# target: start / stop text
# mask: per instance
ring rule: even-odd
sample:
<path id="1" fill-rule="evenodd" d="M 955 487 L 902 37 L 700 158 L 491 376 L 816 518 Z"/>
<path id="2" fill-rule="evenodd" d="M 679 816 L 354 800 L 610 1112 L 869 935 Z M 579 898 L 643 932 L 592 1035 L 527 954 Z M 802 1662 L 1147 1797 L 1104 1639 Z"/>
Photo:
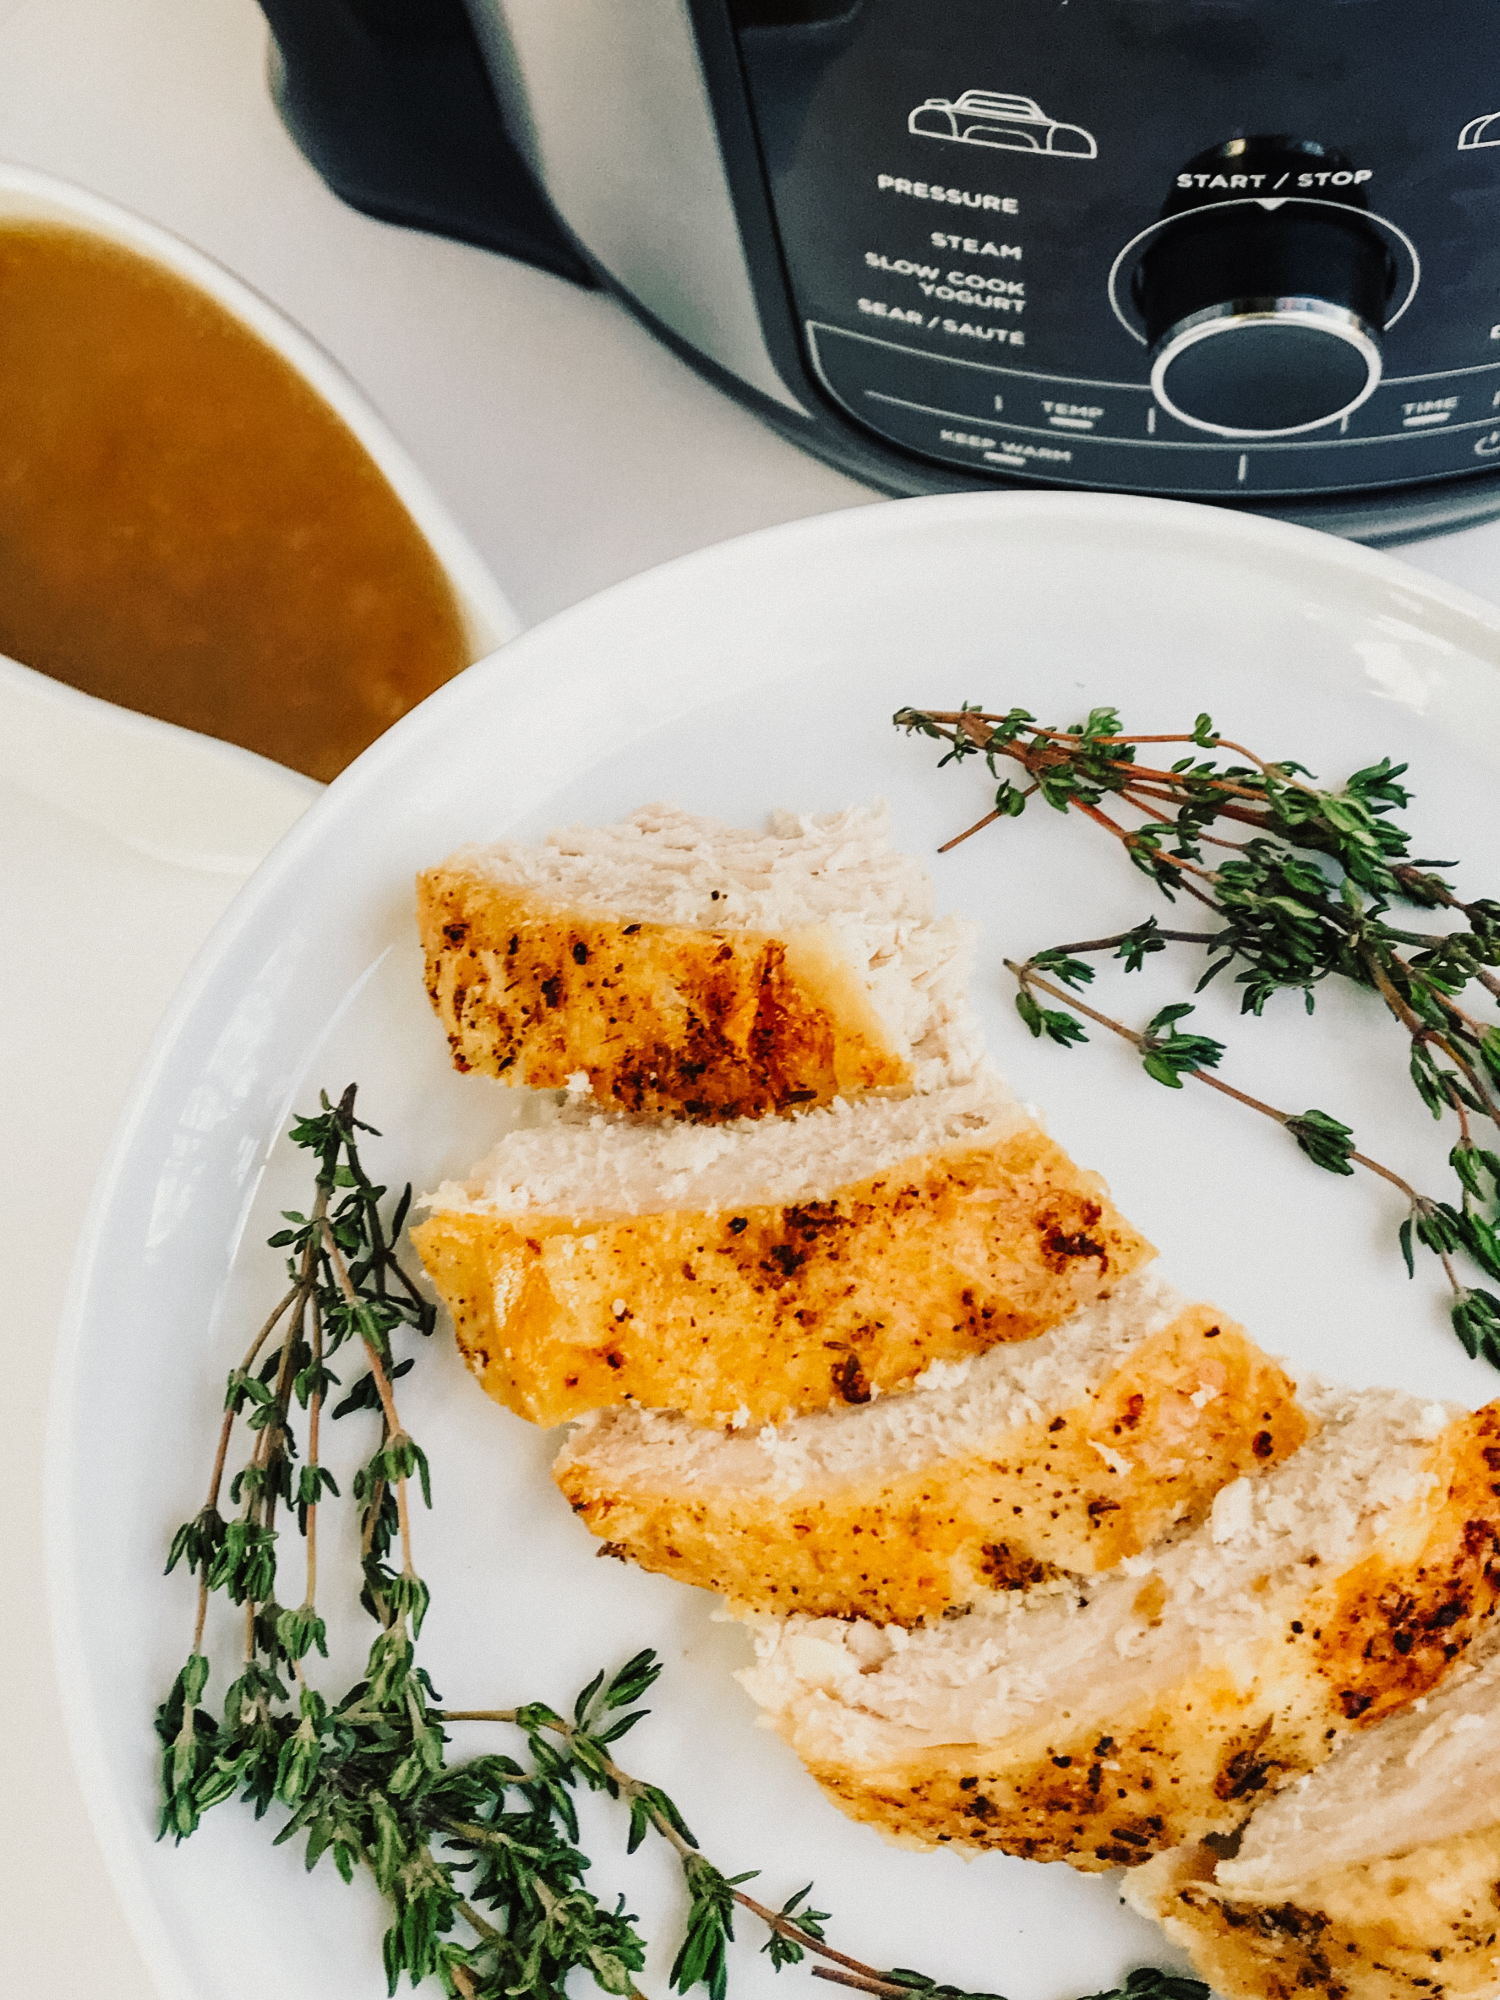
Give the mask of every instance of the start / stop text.
<path id="1" fill-rule="evenodd" d="M 1274 177 L 1267 173 L 1222 173 L 1184 172 L 1175 177 L 1178 190 L 1204 190 L 1247 193 L 1276 192 L 1290 184 L 1302 192 L 1316 188 L 1362 185 L 1374 177 L 1371 169 L 1330 169 L 1303 172 L 1293 175 L 1289 169 Z"/>

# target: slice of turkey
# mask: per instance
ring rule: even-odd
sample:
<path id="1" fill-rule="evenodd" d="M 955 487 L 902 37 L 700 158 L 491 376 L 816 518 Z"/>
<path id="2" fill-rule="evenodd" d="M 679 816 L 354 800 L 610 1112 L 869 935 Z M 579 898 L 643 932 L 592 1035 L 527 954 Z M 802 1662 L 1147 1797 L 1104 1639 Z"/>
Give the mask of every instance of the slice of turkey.
<path id="1" fill-rule="evenodd" d="M 1219 1487 L 1243 1473 L 1265 1469 L 1302 1443 L 1310 1428 L 1287 1377 L 1225 1316 L 1178 1293 L 1151 1267 L 1123 1278 L 1110 1293 L 1033 1341 L 999 1345 L 972 1359 L 934 1363 L 906 1394 L 731 1432 L 700 1426 L 676 1413 L 617 1406 L 584 1419 L 554 1464 L 554 1477 L 575 1511 L 615 1554 L 728 1596 L 737 1608 L 916 1623 L 1061 1570 L 1101 1572 L 1206 1508 Z"/>
<path id="2" fill-rule="evenodd" d="M 1218 1991 L 1250 2000 L 1279 2000 L 1308 1990 L 1338 1991 L 1355 2000 L 1488 2000 L 1500 1984 L 1500 1647 L 1492 1627 L 1438 1690 L 1341 1747 L 1325 1765 L 1284 1788 L 1249 1819 L 1230 1859 L 1201 1844 L 1164 1853 L 1126 1878 L 1124 1897 L 1140 1913 L 1155 1919 Z"/>
<path id="3" fill-rule="evenodd" d="M 702 1121 L 761 1116 L 868 1090 L 923 1090 L 966 1079 L 982 1058 L 982 1039 L 965 991 L 971 928 L 934 915 L 932 884 L 920 864 L 893 848 L 883 805 L 807 817 L 778 812 L 762 834 L 658 804 L 608 826 L 562 828 L 537 847 L 509 840 L 463 848 L 418 877 L 418 913 L 429 994 L 459 1068 L 541 1088 L 580 1084 L 602 1104 L 632 1112 Z"/>
<path id="4" fill-rule="evenodd" d="M 1110 1203 L 1102 1181 L 1068 1161 L 988 1067 L 968 1083 L 902 1099 L 843 1100 L 787 1118 L 708 1127 L 650 1125 L 571 1104 L 548 1123 L 509 1134 L 465 1183 L 439 1187 L 413 1240 L 454 1319 L 460 1347 L 488 1393 L 530 1420 L 549 1425 L 616 1403 L 679 1411 L 696 1423 L 768 1423 L 836 1402 L 853 1405 L 910 1385 L 929 1366 L 1046 1333 L 1155 1255 Z"/>
<path id="5" fill-rule="evenodd" d="M 1494 1475 L 1486 1459 L 1500 1443 L 1500 1405 L 1465 1417 L 1393 1391 L 1337 1391 L 1303 1383 L 1301 1394 L 1324 1428 L 1274 1471 L 1223 1487 L 1205 1525 L 1073 1594 L 1023 1595 L 1016 1602 L 912 1633 L 859 1620 L 759 1620 L 756 1663 L 741 1678 L 822 1784 L 854 1815 L 911 1844 L 988 1847 L 1092 1869 L 1143 1862 L 1150 1854 L 1237 1827 L 1256 1796 L 1324 1763 L 1343 1738 L 1437 1687 L 1488 1623 L 1500 1594 Z"/>

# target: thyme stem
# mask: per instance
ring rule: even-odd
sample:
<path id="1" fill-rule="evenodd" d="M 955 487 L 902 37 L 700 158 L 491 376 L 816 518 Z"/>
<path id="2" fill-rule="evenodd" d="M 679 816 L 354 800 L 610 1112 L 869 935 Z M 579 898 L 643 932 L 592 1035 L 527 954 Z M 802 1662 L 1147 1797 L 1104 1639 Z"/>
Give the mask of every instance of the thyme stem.
<path id="1" fill-rule="evenodd" d="M 225 1411 L 221 1424 L 203 1515 L 216 1513 L 230 1443 L 235 1421 L 235 1410 L 231 1407 Z M 251 1343 L 240 1366 L 240 1375 L 248 1373 L 265 1342 L 298 1296 L 299 1286 L 295 1283 L 284 1296 Z M 201 1655 L 209 1598 L 208 1569 L 206 1564 L 201 1567 L 191 1649 L 193 1655 Z"/>
<path id="2" fill-rule="evenodd" d="M 322 1315 L 315 1295 L 311 1301 L 313 1374 L 313 1386 L 309 1400 L 308 1445 L 308 1465 L 315 1475 L 320 1471 L 320 1425 L 323 1395 L 322 1384 L 323 1340 Z M 315 1477 L 313 1484 L 314 1496 L 307 1506 L 305 1514 L 306 1576 L 304 1605 L 309 1613 L 315 1609 L 317 1581 L 317 1547 L 318 1485 Z"/>
<path id="3" fill-rule="evenodd" d="M 1003 962 L 1023 986 L 1036 988 L 1128 1042 L 1142 1052 L 1150 1052 L 1151 1038 L 1108 1016 L 1025 965 L 1007 959 Z M 1286 1127 L 1295 1122 L 1295 1115 L 1281 1110 L 1200 1068 L 1183 1069 L 1182 1074 Z M 1426 1199 L 1400 1174 L 1355 1149 L 1346 1155 L 1350 1160 L 1390 1183 L 1403 1193 L 1414 1208 L 1420 1208 Z"/>
<path id="4" fill-rule="evenodd" d="M 379 1348 L 369 1334 L 362 1318 L 358 1321 L 384 1418 L 387 1438 L 404 1436 L 390 1383 Z M 323 1242 L 339 1287 L 352 1311 L 358 1314 L 360 1302 L 328 1222 L 325 1217 L 322 1221 Z M 395 1485 L 403 1560 L 403 1576 L 415 1578 L 406 1477 L 398 1475 Z"/>
<path id="5" fill-rule="evenodd" d="M 876 1969 L 840 1951 L 802 1928 L 796 1921 L 735 1887 L 731 1891 L 733 1901 L 763 1922 L 768 1928 L 867 1981 L 874 1981 L 878 1990 L 902 1991 L 882 1982 Z M 625 1800 L 642 1799 L 653 1828 L 685 1863 L 698 1856 L 699 1851 L 653 1802 L 654 1789 L 628 1772 L 608 1753 L 600 1753 L 597 1761 Z M 433 1720 L 450 1723 L 469 1721 L 519 1723 L 523 1712 L 516 1709 L 467 1710 L 432 1710 Z M 581 1732 L 558 1715 L 539 1718 L 540 1724 L 572 1745 Z M 449 1823 L 451 1830 L 479 1840 L 495 1838 L 490 1828 Z"/>
<path id="6" fill-rule="evenodd" d="M 896 1985 L 875 1975 L 857 1974 L 831 1967 L 817 1966 L 812 1969 L 812 1976 L 858 1990 L 882 1996 L 890 1996 L 892 2000 L 911 2000 L 911 1988 Z"/>

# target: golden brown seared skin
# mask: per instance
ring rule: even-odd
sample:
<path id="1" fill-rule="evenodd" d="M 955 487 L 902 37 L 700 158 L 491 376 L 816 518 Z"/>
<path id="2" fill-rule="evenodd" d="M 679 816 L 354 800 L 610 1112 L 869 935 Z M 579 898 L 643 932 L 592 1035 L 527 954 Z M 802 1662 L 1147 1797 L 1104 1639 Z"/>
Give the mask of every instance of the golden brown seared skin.
<path id="1" fill-rule="evenodd" d="M 1300 1886 L 1292 1899 L 1256 1900 L 1226 1897 L 1212 1885 L 1217 1858 L 1210 1848 L 1196 1847 L 1161 1856 L 1132 1878 L 1128 1900 L 1161 1923 L 1170 1938 L 1189 1952 L 1198 1971 L 1219 1993 L 1242 2000 L 1302 2000 L 1311 1993 L 1333 2000 L 1489 2000 L 1500 1988 L 1500 1830 L 1500 1826 L 1325 1873 Z"/>
<path id="2" fill-rule="evenodd" d="M 1097 1573 L 1140 1550 L 1173 1523 L 1200 1517 L 1221 1485 L 1289 1455 L 1310 1433 L 1290 1380 L 1231 1321 L 1195 1304 L 1142 1342 L 1123 1365 L 1068 1410 L 995 1438 L 988 1452 L 953 1455 L 915 1472 L 817 1486 L 786 1498 L 752 1488 L 714 1490 L 705 1483 L 610 1483 L 608 1473 L 564 1453 L 553 1474 L 577 1514 L 619 1555 L 727 1596 L 738 1611 L 788 1611 L 915 1624 L 989 1591 L 1026 1585 L 1062 1570 Z M 1201 1407 L 1192 1400 L 1206 1388 L 1217 1392 Z M 1117 1466 L 1108 1464 L 1096 1444 L 1116 1453 Z"/>
<path id="3" fill-rule="evenodd" d="M 1100 1179 L 1077 1168 L 1039 1129 L 1029 1127 L 994 1147 L 928 1154 L 836 1191 L 829 1200 L 698 1215 L 670 1212 L 611 1219 L 437 1213 L 412 1238 L 454 1321 L 461 1350 L 489 1395 L 533 1422 L 549 1426 L 628 1399 L 711 1423 L 740 1412 L 759 1423 L 904 1387 L 927 1366 L 1046 1332 L 1155 1254 L 1113 1208 Z"/>
<path id="4" fill-rule="evenodd" d="M 444 866 L 418 876 L 418 914 L 429 998 L 446 1032 L 456 1067 L 538 1088 L 559 1088 L 581 1072 L 598 1102 L 630 1112 L 711 1122 L 757 1117 L 870 1090 L 909 1088 L 911 1067 L 893 1047 L 861 981 L 817 927 L 779 938 L 759 933 L 632 923 L 551 903 L 482 875 Z"/>
<path id="5" fill-rule="evenodd" d="M 1140 1864 L 1156 1853 L 1234 1831 L 1264 1793 L 1319 1765 L 1352 1729 L 1366 1727 L 1438 1685 L 1500 1605 L 1500 1404 L 1492 1404 L 1444 1433 L 1429 1461 L 1438 1483 L 1393 1522 L 1377 1550 L 1339 1575 L 1309 1567 L 1305 1583 L 1279 1588 L 1258 1642 L 1240 1649 L 1232 1666 L 1211 1662 L 1185 1674 L 1166 1697 L 1123 1707 L 1104 1724 L 1078 1731 L 1062 1719 L 991 1744 L 948 1744 L 910 1756 L 881 1771 L 804 1754 L 814 1776 L 846 1811 L 906 1845 L 996 1849 L 1036 1860 L 1065 1860 L 1085 1872 Z"/>

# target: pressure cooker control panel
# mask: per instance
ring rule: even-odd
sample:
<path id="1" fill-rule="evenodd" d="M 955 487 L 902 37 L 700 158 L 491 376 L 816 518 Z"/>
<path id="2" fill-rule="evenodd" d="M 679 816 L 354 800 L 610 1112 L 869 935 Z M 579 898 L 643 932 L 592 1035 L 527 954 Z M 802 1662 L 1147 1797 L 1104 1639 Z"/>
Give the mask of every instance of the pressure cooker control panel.
<path id="1" fill-rule="evenodd" d="M 1397 484 L 1494 469 L 1500 462 L 1500 24 L 1493 0 L 1449 0 L 1424 10 L 1401 0 L 970 0 L 860 0 L 831 16 L 741 28 L 740 44 L 794 310 L 813 373 L 831 400 L 865 429 L 913 453 L 982 471 L 1102 487 L 1260 498 Z"/>

